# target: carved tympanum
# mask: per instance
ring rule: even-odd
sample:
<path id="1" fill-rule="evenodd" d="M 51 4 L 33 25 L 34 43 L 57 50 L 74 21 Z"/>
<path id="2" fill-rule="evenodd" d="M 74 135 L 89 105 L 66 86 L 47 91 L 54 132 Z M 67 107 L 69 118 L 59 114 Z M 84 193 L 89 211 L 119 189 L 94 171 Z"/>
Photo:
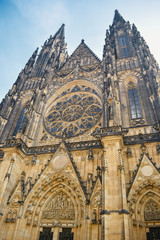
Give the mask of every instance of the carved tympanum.
<path id="1" fill-rule="evenodd" d="M 152 200 L 150 200 L 146 205 L 144 211 L 144 218 L 146 221 L 159 220 L 160 220 L 160 209 L 157 203 L 156 203 Z"/>
<path id="2" fill-rule="evenodd" d="M 75 212 L 74 205 L 71 199 L 68 195 L 61 191 L 48 203 L 43 212 L 43 219 L 48 219 L 65 220 L 74 220 L 75 218 Z"/>

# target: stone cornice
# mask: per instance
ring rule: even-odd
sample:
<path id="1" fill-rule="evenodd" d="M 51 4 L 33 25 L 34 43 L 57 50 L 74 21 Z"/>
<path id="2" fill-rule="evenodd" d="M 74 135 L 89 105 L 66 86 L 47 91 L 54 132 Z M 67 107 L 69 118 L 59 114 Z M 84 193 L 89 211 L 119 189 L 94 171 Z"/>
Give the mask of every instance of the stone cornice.
<path id="1" fill-rule="evenodd" d="M 54 153 L 57 149 L 59 145 L 60 144 L 41 146 L 29 147 L 20 139 L 9 139 L 11 140 L 6 140 L 6 142 L 5 143 L 0 145 L 1 149 L 0 155 L 3 155 L 3 149 L 6 148 L 16 148 L 20 149 L 23 153 L 27 155 L 40 154 Z M 103 147 L 102 148 L 101 138 L 105 136 L 123 135 L 128 132 L 127 131 L 126 129 L 122 130 L 117 131 L 102 129 L 103 130 L 101 134 L 95 134 L 98 139 L 97 140 L 85 141 L 78 142 L 66 143 L 67 149 L 70 151 L 87 150 L 92 148 L 93 149 L 102 149 Z M 160 142 L 160 134 L 158 133 L 152 133 L 150 134 L 142 134 L 131 136 L 123 136 L 124 144 L 125 145 L 131 145 L 154 142 Z M 119 130 L 117 126 L 117 129 L 113 129 L 115 130 Z"/>
<path id="2" fill-rule="evenodd" d="M 1 144 L 1 148 L 2 150 L 5 148 L 11 148 L 15 147 L 20 149 L 21 151 L 27 155 L 40 154 L 50 153 L 54 153 L 57 149 L 59 145 L 60 144 L 52 145 L 41 146 L 31 147 L 27 147 L 27 145 L 20 139 L 9 139 L 11 140 L 7 140 L 4 144 Z M 102 147 L 101 141 L 99 140 L 91 140 L 93 141 L 88 141 L 69 143 L 65 143 L 69 151 L 74 150 L 87 150 L 91 148 L 101 149 Z"/>
<path id="3" fill-rule="evenodd" d="M 159 142 L 160 140 L 160 133 L 151 133 L 149 134 L 142 134 L 131 136 L 125 136 L 124 139 L 124 144 L 127 145 L 132 145 L 144 143 L 151 142 Z"/>

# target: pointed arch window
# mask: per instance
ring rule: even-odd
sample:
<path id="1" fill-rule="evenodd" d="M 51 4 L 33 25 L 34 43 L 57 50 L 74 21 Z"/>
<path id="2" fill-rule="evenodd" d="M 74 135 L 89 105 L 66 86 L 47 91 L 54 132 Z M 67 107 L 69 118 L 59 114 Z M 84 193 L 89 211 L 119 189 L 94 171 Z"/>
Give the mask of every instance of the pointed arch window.
<path id="1" fill-rule="evenodd" d="M 136 87 L 135 83 L 134 85 L 133 82 L 130 82 L 128 86 L 128 93 L 130 106 L 131 114 L 131 118 L 133 119 L 142 118 L 142 115 L 140 106 L 139 99 Z"/>
<path id="2" fill-rule="evenodd" d="M 26 117 L 27 119 L 26 114 L 26 107 L 24 107 L 21 113 L 16 126 L 14 130 L 13 135 L 14 137 L 19 131 L 20 133 L 23 129 L 24 124 L 26 121 Z"/>
<path id="3" fill-rule="evenodd" d="M 121 49 L 122 53 L 122 57 L 125 58 L 129 57 L 129 53 L 127 45 L 126 37 L 123 35 L 122 34 L 119 38 Z"/>
<path id="4" fill-rule="evenodd" d="M 121 35 L 120 38 L 120 42 L 121 46 L 127 46 L 126 41 L 126 39 L 124 35 Z"/>

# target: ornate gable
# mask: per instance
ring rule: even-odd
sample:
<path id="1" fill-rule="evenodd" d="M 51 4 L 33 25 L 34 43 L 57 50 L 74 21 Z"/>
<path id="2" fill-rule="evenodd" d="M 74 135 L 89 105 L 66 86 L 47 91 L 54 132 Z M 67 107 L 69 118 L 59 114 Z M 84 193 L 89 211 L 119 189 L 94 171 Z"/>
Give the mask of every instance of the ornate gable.
<path id="1" fill-rule="evenodd" d="M 102 202 L 102 198 L 101 194 L 102 190 L 102 186 L 99 176 L 96 181 L 95 185 L 91 194 L 90 200 L 93 207 L 101 206 Z"/>
<path id="2" fill-rule="evenodd" d="M 140 164 L 138 168 L 137 173 L 135 177 L 128 195 L 130 199 L 131 195 L 132 195 L 146 185 L 146 182 L 149 185 L 151 183 L 159 182 L 160 178 L 160 175 L 158 169 L 156 167 L 146 154 L 144 154 L 140 162 Z"/>
<path id="3" fill-rule="evenodd" d="M 99 59 L 89 48 L 84 42 L 84 40 L 82 40 L 80 44 L 77 48 L 69 58 L 65 64 L 61 69 L 61 72 L 66 70 L 73 69 L 75 68 L 77 64 L 79 64 L 81 68 L 85 69 L 89 68 L 90 69 L 94 68 L 99 65 L 101 61 Z"/>
<path id="4" fill-rule="evenodd" d="M 143 215 L 142 211 L 143 209 L 142 205 L 143 206 L 148 199 L 159 199 L 159 195 L 160 191 L 159 192 L 160 186 L 160 175 L 158 170 L 149 157 L 144 153 L 141 160 L 138 168 L 137 173 L 134 179 L 131 187 L 128 194 L 129 210 L 131 215 L 134 214 L 136 219 L 136 214 L 142 213 L 140 214 Z"/>

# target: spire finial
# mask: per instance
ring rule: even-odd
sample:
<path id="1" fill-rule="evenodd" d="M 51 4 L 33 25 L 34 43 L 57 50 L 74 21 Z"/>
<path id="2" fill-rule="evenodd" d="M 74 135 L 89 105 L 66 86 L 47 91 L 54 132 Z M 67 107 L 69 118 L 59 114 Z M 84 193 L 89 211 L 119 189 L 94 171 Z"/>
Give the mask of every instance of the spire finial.
<path id="1" fill-rule="evenodd" d="M 120 14 L 119 12 L 116 8 L 115 13 L 113 21 L 113 25 L 114 24 L 118 22 L 124 23 L 126 21 L 124 19 Z"/>

